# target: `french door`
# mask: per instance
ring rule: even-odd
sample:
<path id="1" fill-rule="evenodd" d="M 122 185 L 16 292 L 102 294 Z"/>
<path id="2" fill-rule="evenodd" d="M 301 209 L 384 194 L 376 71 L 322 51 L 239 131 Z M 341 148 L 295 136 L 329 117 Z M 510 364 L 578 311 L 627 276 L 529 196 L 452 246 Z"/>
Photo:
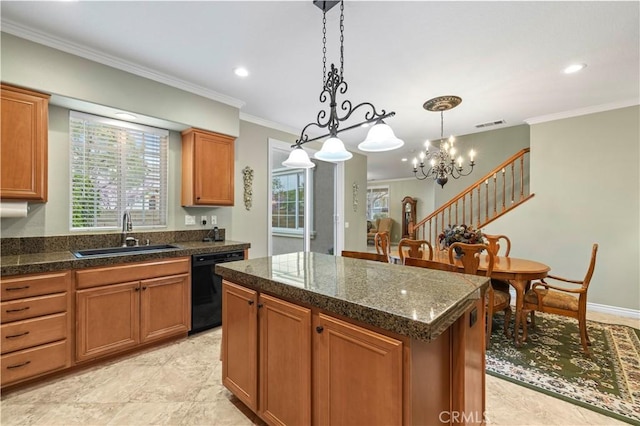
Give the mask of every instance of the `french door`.
<path id="1" fill-rule="evenodd" d="M 317 166 L 311 169 L 293 169 L 282 166 L 282 162 L 286 160 L 291 150 L 291 144 L 269 138 L 269 195 L 268 200 L 270 204 L 269 208 L 268 251 L 269 255 L 274 255 L 304 251 L 331 254 L 341 252 L 344 242 L 342 221 L 343 213 L 343 186 L 344 164 L 313 160 L 314 150 L 304 148 Z"/>

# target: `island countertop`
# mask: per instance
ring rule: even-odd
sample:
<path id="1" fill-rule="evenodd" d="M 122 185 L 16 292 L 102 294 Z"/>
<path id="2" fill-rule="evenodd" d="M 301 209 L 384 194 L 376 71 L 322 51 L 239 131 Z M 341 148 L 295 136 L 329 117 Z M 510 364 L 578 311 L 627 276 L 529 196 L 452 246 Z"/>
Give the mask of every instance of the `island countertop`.
<path id="1" fill-rule="evenodd" d="M 489 282 L 489 278 L 434 270 L 314 253 L 299 252 L 215 265 L 216 272 L 229 281 L 266 293 L 347 317 L 389 331 L 423 341 L 430 341 L 435 339 L 461 316 L 479 298 Z"/>

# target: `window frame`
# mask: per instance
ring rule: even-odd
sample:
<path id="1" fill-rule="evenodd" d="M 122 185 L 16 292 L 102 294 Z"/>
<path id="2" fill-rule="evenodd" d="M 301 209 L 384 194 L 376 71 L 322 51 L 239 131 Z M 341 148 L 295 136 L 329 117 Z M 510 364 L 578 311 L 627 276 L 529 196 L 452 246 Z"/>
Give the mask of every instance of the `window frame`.
<path id="1" fill-rule="evenodd" d="M 388 185 L 379 185 L 377 186 L 367 186 L 367 210 L 366 212 L 367 220 L 374 221 L 378 218 L 374 218 L 374 214 L 386 214 L 378 217 L 390 217 L 389 215 L 390 193 Z M 373 213 L 372 209 L 373 207 L 370 200 L 370 194 L 376 190 L 382 190 L 386 190 L 386 195 L 385 195 L 387 206 L 386 205 L 387 212 L 382 211 Z"/>
<path id="2" fill-rule="evenodd" d="M 272 170 L 271 195 L 271 202 L 273 203 L 274 199 L 273 184 L 273 179 L 279 176 L 292 175 L 302 175 L 302 177 L 308 177 L 307 182 L 305 182 L 305 191 L 311 191 L 310 197 L 309 214 L 309 220 L 312 226 L 313 222 L 313 175 L 314 177 L 313 169 L 309 170 L 310 173 L 306 173 L 307 169 L 280 168 Z M 271 215 L 271 225 L 272 235 L 277 236 L 298 237 L 302 238 L 304 233 L 304 227 L 289 228 L 285 228 L 273 226 L 274 215 L 272 210 Z M 304 194 L 301 199 L 298 192 L 296 194 L 296 206 L 300 206 L 300 203 L 304 204 Z M 298 211 L 298 207 L 296 207 L 296 217 L 300 217 Z M 315 236 L 315 232 L 311 226 L 311 234 Z"/>
<path id="3" fill-rule="evenodd" d="M 123 213 L 129 210 L 134 220 L 135 229 L 168 229 L 169 215 L 169 154 L 170 134 L 168 130 L 101 116 L 78 111 L 70 110 L 69 115 L 69 197 L 70 202 L 69 219 L 69 231 L 74 232 L 96 232 L 116 230 L 121 230 Z M 127 161 L 126 150 L 132 144 L 124 144 L 125 149 L 114 148 L 114 158 L 113 162 L 118 170 L 114 172 L 117 179 L 109 184 L 118 189 L 110 189 L 114 195 L 110 201 L 114 204 L 115 218 L 108 218 L 107 225 L 97 226 L 99 222 L 94 221 L 93 226 L 74 226 L 74 202 L 74 179 L 76 175 L 75 171 L 83 166 L 93 164 L 83 160 L 75 160 L 75 149 L 79 146 L 86 144 L 86 140 L 82 142 L 74 142 L 75 133 L 73 120 L 86 120 L 96 127 L 102 125 L 116 128 L 115 132 L 123 132 L 115 138 L 128 142 L 132 140 L 141 140 L 145 142 L 154 138 L 158 138 L 158 149 L 150 151 L 157 157 L 151 157 L 155 165 L 152 173 L 157 173 L 158 197 L 156 204 L 156 209 L 149 209 L 150 200 L 142 201 L 142 208 L 135 208 L 139 204 L 140 194 L 132 206 L 128 201 L 136 196 L 126 190 L 127 178 L 122 172 Z M 157 211 L 156 223 L 136 223 L 136 215 L 150 214 L 152 210 Z M 148 174 L 148 163 L 141 163 L 141 167 L 136 170 L 145 170 L 143 181 L 146 181 Z M 146 192 L 154 186 L 142 186 L 141 192 Z M 148 150 L 147 146 L 143 143 L 143 150 Z M 87 131 L 82 136 L 86 137 Z M 130 176 L 136 176 L 133 172 Z M 82 177 L 86 178 L 86 172 Z"/>

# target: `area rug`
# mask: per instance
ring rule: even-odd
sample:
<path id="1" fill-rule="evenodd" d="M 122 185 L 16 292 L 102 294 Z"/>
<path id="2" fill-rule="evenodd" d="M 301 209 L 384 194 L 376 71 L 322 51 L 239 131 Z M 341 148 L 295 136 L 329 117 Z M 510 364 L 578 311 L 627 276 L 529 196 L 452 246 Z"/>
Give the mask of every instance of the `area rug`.
<path id="1" fill-rule="evenodd" d="M 555 315 L 537 313 L 536 318 L 536 330 L 530 327 L 528 341 L 519 348 L 502 334 L 503 315 L 495 315 L 491 348 L 487 350 L 486 363 L 487 373 L 579 405 L 628 423 L 640 425 L 640 330 L 625 326 L 588 321 L 587 328 L 592 344 L 590 350 L 592 355 L 590 359 L 583 354 L 576 320 Z"/>

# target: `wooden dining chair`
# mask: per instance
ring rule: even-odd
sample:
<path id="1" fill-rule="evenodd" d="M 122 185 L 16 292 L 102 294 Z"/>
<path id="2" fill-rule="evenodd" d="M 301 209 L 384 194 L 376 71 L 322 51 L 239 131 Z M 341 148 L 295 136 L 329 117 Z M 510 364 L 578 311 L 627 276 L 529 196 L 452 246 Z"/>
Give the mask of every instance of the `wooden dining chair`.
<path id="1" fill-rule="evenodd" d="M 433 258 L 433 248 L 429 242 L 425 240 L 417 240 L 405 238 L 399 240 L 398 249 L 400 264 L 404 264 L 405 258 L 414 258 L 432 260 Z M 425 257 L 425 251 L 427 254 Z"/>
<path id="2" fill-rule="evenodd" d="M 356 258 L 360 259 L 376 261 L 383 262 L 388 262 L 388 257 L 382 254 L 374 253 L 370 252 L 348 251 L 343 250 L 341 254 L 342 257 Z"/>
<path id="3" fill-rule="evenodd" d="M 495 235 L 483 233 L 483 235 L 487 241 L 488 251 L 492 252 L 496 256 L 508 257 L 511 249 L 511 243 L 509 238 L 504 235 Z M 499 290 L 509 292 L 510 288 L 509 281 L 492 278 L 491 280 L 494 290 Z"/>
<path id="4" fill-rule="evenodd" d="M 590 263 L 586 275 L 583 280 L 578 281 L 551 275 L 533 284 L 531 289 L 525 293 L 522 312 L 523 336 L 523 341 L 527 340 L 527 330 L 526 315 L 531 312 L 531 324 L 535 329 L 535 312 L 545 312 L 574 318 L 578 320 L 581 342 L 585 355 L 590 356 L 588 346 L 592 345 L 587 333 L 586 322 L 587 292 L 595 267 L 598 245 L 593 243 Z M 548 279 L 559 281 L 579 286 L 579 288 L 567 288 L 549 284 Z"/>
<path id="5" fill-rule="evenodd" d="M 468 244 L 456 242 L 450 245 L 449 250 L 449 263 L 456 266 L 455 249 L 457 247 L 462 250 L 462 255 L 459 260 L 463 267 L 458 267 L 458 271 L 468 274 L 477 275 L 482 251 L 485 250 L 488 257 L 488 266 L 484 276 L 490 277 L 495 263 L 495 257 L 493 253 L 488 250 L 488 246 L 483 244 Z M 486 347 L 490 347 L 493 315 L 500 310 L 504 311 L 504 335 L 510 338 L 509 325 L 512 312 L 510 303 L 511 297 L 509 292 L 494 289 L 490 282 L 485 298 L 486 298 L 487 321 L 486 324 Z"/>
<path id="6" fill-rule="evenodd" d="M 385 255 L 388 262 L 390 259 L 390 253 L 391 245 L 390 236 L 389 232 L 384 232 L 379 232 L 375 234 L 374 241 L 375 248 L 377 253 L 380 254 Z"/>
<path id="7" fill-rule="evenodd" d="M 413 266 L 425 268 L 445 271 L 452 272 L 457 272 L 458 268 L 452 264 L 419 258 L 409 257 L 404 258 L 404 266 Z"/>

